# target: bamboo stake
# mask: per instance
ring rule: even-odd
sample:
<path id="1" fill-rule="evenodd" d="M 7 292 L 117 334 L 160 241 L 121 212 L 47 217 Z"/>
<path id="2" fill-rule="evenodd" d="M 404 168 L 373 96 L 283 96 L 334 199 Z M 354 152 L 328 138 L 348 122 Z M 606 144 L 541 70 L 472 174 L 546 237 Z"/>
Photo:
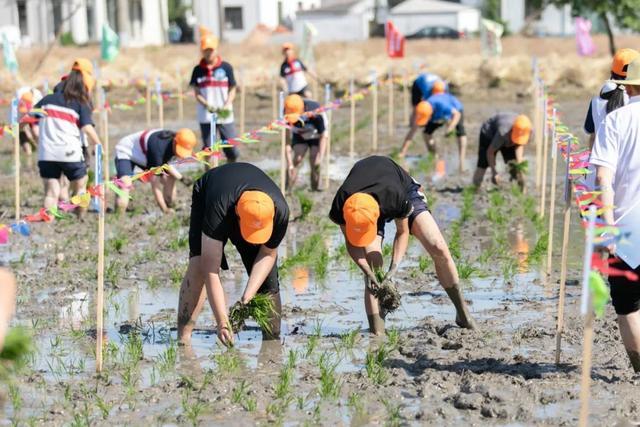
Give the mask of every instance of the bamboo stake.
<path id="1" fill-rule="evenodd" d="M 542 89 L 540 80 L 536 79 L 534 93 L 534 120 L 535 136 L 536 158 L 536 190 L 539 191 L 541 184 L 541 162 L 542 152 L 541 154 L 542 136 L 540 122 L 540 113 L 541 93 Z"/>
<path id="2" fill-rule="evenodd" d="M 219 145 L 217 143 L 217 114 L 213 113 L 211 116 L 210 127 L 209 144 L 213 153 L 212 165 L 214 169 L 219 166 L 219 159 L 221 154 Z"/>
<path id="3" fill-rule="evenodd" d="M 280 116 L 278 112 L 278 96 L 276 80 L 275 76 L 272 80 L 271 93 L 272 91 L 272 117 L 275 119 L 279 117 Z"/>
<path id="4" fill-rule="evenodd" d="M 542 101 L 543 107 L 542 118 L 543 140 L 543 148 L 542 157 L 543 161 L 542 166 L 541 197 L 540 202 L 540 209 L 539 214 L 540 218 L 544 218 L 546 202 L 547 184 L 548 155 L 549 129 L 547 125 L 547 99 L 546 94 Z"/>
<path id="5" fill-rule="evenodd" d="M 96 307 L 96 372 L 101 372 L 103 368 L 103 325 L 104 283 L 104 247 L 105 225 L 105 212 L 106 204 L 105 200 L 100 200 L 99 204 L 98 225 L 98 251 Z M 102 170 L 104 167 L 104 162 L 102 158 L 102 145 L 96 146 L 96 166 L 99 166 L 99 170 L 96 170 L 96 175 L 95 182 L 102 185 Z"/>
<path id="6" fill-rule="evenodd" d="M 145 77 L 146 87 L 145 103 L 146 107 L 146 125 L 147 129 L 151 129 L 151 93 L 150 82 L 148 77 Z"/>
<path id="7" fill-rule="evenodd" d="M 551 173 L 550 202 L 549 213 L 548 234 L 547 255 L 546 274 L 550 276 L 552 269 L 553 239 L 554 233 L 555 211 L 556 189 L 557 168 L 558 148 L 556 142 L 556 110 L 554 107 L 552 114 L 552 126 L 551 149 L 552 162 Z"/>
<path id="8" fill-rule="evenodd" d="M 330 109 L 326 114 L 327 119 L 326 130 L 328 135 L 326 147 L 325 160 L 325 183 L 324 187 L 329 190 L 330 184 L 330 176 L 329 172 L 330 168 L 331 144 L 332 134 L 331 136 L 332 116 L 332 112 Z M 324 101 L 326 107 L 331 101 L 331 85 L 327 83 L 325 86 L 325 97 Z"/>
<path id="9" fill-rule="evenodd" d="M 394 92 L 393 69 L 390 65 L 388 75 L 388 108 L 389 112 L 388 113 L 388 133 L 390 140 L 394 135 Z"/>
<path id="10" fill-rule="evenodd" d="M 246 95 L 245 90 L 245 71 L 244 66 L 240 68 L 240 133 L 241 135 L 245 133 L 245 99 Z"/>
<path id="11" fill-rule="evenodd" d="M 282 126 L 281 133 L 281 155 L 280 184 L 281 190 L 284 194 L 286 191 L 286 174 L 287 170 L 286 151 L 286 129 Z M 280 120 L 284 120 L 284 92 L 281 91 L 279 95 L 279 115 Z"/>
<path id="12" fill-rule="evenodd" d="M 559 293 L 557 317 L 556 340 L 555 364 L 560 364 L 561 343 L 564 323 L 564 312 L 565 290 L 567 270 L 567 264 L 569 237 L 571 214 L 571 184 L 569 179 L 569 175 L 571 148 L 571 141 L 568 141 L 567 150 L 565 180 L 565 202 L 563 228 L 563 237 L 561 261 L 560 286 Z"/>
<path id="13" fill-rule="evenodd" d="M 164 127 L 164 106 L 162 94 L 161 79 L 157 76 L 155 83 L 155 90 L 157 98 L 158 115 L 159 121 L 159 126 L 162 130 Z"/>
<path id="14" fill-rule="evenodd" d="M 371 86 L 371 90 L 373 99 L 372 116 L 372 151 L 373 153 L 377 152 L 378 148 L 378 87 L 377 75 L 375 71 L 372 71 L 371 75 L 372 79 Z"/>
<path id="15" fill-rule="evenodd" d="M 176 67 L 176 79 L 177 83 L 178 101 L 178 120 L 183 122 L 184 116 L 184 102 L 183 85 L 182 76 L 178 67 Z"/>
<path id="16" fill-rule="evenodd" d="M 349 150 L 349 154 L 351 159 L 353 159 L 355 155 L 355 101 L 354 97 L 355 89 L 354 79 L 351 78 L 349 87 L 350 99 L 350 129 Z"/>
<path id="17" fill-rule="evenodd" d="M 596 214 L 596 207 L 592 205 L 589 210 L 588 225 L 586 233 L 585 249 L 583 263 L 582 291 L 581 306 L 581 313 L 585 319 L 583 341 L 582 368 L 581 376 L 580 397 L 579 427 L 586 427 L 588 424 L 592 359 L 593 331 L 594 316 L 591 304 L 591 293 L 589 285 L 589 277 L 592 269 L 591 262 L 593 254 L 593 242 Z"/>
<path id="18" fill-rule="evenodd" d="M 403 71 L 402 93 L 403 95 L 403 124 L 409 123 L 410 118 L 409 107 L 409 98 L 407 86 L 408 78 L 407 80 L 408 74 L 406 68 Z"/>
<path id="19" fill-rule="evenodd" d="M 20 140 L 19 133 L 18 110 L 18 105 L 19 101 L 17 97 L 12 98 L 10 116 L 13 135 L 14 145 L 14 185 L 15 207 L 15 220 L 19 222 L 20 218 L 21 192 L 20 189 L 21 184 L 20 179 L 21 168 L 20 159 Z"/>

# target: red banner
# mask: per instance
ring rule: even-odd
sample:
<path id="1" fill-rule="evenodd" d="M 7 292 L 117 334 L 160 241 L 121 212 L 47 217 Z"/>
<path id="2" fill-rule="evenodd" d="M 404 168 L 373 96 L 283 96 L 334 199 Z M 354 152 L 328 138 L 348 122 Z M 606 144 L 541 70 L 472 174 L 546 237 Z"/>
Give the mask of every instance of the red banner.
<path id="1" fill-rule="evenodd" d="M 404 51 L 405 37 L 401 34 L 390 20 L 385 23 L 386 49 L 387 53 L 390 58 L 404 58 Z"/>

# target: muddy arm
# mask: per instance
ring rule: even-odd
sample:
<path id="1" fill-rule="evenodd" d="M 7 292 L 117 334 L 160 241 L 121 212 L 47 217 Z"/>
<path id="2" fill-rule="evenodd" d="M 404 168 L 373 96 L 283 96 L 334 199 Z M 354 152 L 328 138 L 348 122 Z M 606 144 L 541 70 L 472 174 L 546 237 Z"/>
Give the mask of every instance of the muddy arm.
<path id="1" fill-rule="evenodd" d="M 247 304 L 253 298 L 272 270 L 276 263 L 277 255 L 277 248 L 273 249 L 266 246 L 262 245 L 254 262 L 248 280 L 246 287 L 241 300 L 243 304 Z"/>
<path id="2" fill-rule="evenodd" d="M 228 321 L 226 309 L 226 303 L 224 291 L 219 276 L 219 272 L 223 254 L 223 242 L 211 238 L 202 233 L 202 244 L 200 264 L 200 268 L 204 275 L 207 294 L 210 305 L 215 317 L 218 326 L 226 325 Z"/>
<path id="3" fill-rule="evenodd" d="M 345 238 L 345 244 L 348 252 L 352 259 L 361 270 L 368 278 L 373 284 L 379 285 L 378 281 L 374 273 L 371 269 L 367 261 L 366 257 L 366 253 L 363 247 L 355 247 L 350 244 L 346 236 L 345 225 L 340 225 L 341 229 Z"/>
<path id="4" fill-rule="evenodd" d="M 395 219 L 396 227 L 396 232 L 393 245 L 392 261 L 387 274 L 385 278 L 390 277 L 396 272 L 400 264 L 406 253 L 408 245 L 410 233 L 408 222 L 408 218 Z"/>

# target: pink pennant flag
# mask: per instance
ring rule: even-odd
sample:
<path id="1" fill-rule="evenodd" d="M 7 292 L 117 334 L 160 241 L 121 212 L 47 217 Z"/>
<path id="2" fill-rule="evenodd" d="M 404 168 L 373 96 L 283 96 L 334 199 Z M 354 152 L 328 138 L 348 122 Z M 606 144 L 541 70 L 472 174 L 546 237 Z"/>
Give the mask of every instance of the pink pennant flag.
<path id="1" fill-rule="evenodd" d="M 575 29 L 577 49 L 579 56 L 592 56 L 596 50 L 595 45 L 591 37 L 590 33 L 592 25 L 590 20 L 579 17 L 575 17 Z"/>
<path id="2" fill-rule="evenodd" d="M 9 229 L 8 227 L 4 225 L 0 225 L 0 244 L 6 244 L 8 243 L 9 235 Z"/>

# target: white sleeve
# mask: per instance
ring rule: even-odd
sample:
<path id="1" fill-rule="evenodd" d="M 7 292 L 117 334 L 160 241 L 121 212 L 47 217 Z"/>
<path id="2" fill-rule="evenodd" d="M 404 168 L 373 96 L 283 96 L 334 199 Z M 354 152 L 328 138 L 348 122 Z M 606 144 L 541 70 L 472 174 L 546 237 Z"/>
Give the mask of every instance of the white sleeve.
<path id="1" fill-rule="evenodd" d="M 609 114 L 597 129 L 594 145 L 590 157 L 590 163 L 597 166 L 603 166 L 609 168 L 615 173 L 618 162 L 618 133 L 616 129 L 615 114 Z"/>

